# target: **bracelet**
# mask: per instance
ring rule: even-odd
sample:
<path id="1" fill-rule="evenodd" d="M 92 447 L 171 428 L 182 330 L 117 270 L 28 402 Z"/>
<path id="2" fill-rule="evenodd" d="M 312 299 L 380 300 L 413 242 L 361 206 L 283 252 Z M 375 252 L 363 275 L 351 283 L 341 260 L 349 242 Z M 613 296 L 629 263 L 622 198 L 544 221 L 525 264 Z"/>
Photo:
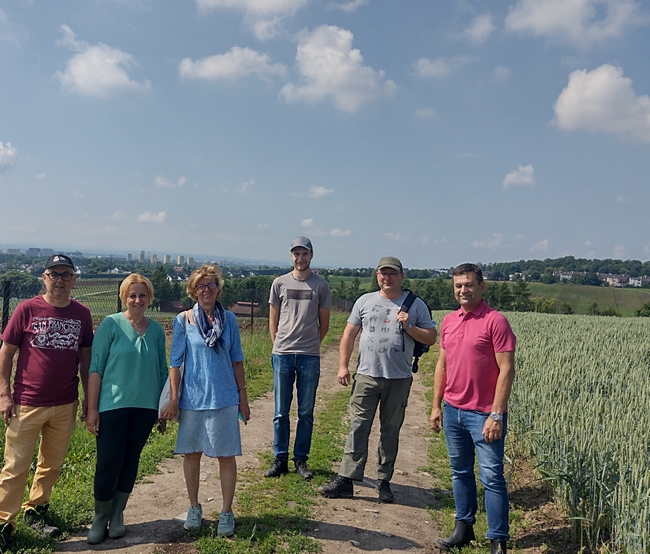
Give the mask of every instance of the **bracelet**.
<path id="1" fill-rule="evenodd" d="M 238 387 L 238 391 L 244 390 L 246 389 L 246 385 L 245 385 L 241 387 Z"/>

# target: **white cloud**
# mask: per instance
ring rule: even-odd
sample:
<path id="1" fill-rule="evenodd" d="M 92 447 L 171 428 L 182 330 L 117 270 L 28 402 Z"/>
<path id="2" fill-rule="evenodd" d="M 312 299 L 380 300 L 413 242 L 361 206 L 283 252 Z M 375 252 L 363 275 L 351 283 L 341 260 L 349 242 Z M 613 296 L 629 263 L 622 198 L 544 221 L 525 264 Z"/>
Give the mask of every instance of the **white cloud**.
<path id="1" fill-rule="evenodd" d="M 67 62 L 65 72 L 58 71 L 54 74 L 54 78 L 59 81 L 65 91 L 75 93 L 92 96 L 106 97 L 115 91 L 128 90 L 148 90 L 151 82 L 147 81 L 140 83 L 130 79 L 126 70 L 132 66 L 137 65 L 133 56 L 117 48 L 112 48 L 102 43 L 95 45 L 90 45 L 85 42 L 76 40 L 75 35 L 67 25 L 63 25 L 59 28 L 64 34 L 64 38 L 56 43 L 69 47 L 75 53 Z"/>
<path id="2" fill-rule="evenodd" d="M 114 221 L 122 221 L 126 219 L 128 219 L 128 215 L 124 212 L 122 211 L 118 211 L 113 213 L 110 219 Z"/>
<path id="3" fill-rule="evenodd" d="M 155 223 L 159 224 L 164 223 L 166 216 L 166 212 L 160 212 L 156 214 L 153 214 L 147 211 L 142 214 L 138 215 L 137 221 L 141 223 Z"/>
<path id="4" fill-rule="evenodd" d="M 307 4 L 308 0 L 197 0 L 197 5 L 200 12 L 223 8 L 237 9 L 244 12 L 246 21 L 250 26 L 255 36 L 260 40 L 265 40 L 280 34 L 282 27 L 281 23 L 283 18 L 294 13 Z"/>
<path id="5" fill-rule="evenodd" d="M 170 179 L 163 178 L 159 176 L 156 176 L 155 181 L 155 186 L 163 188 L 182 188 L 186 184 L 187 180 L 186 178 L 182 176 L 175 182 Z"/>
<path id="6" fill-rule="evenodd" d="M 280 91 L 280 95 L 288 101 L 296 101 L 300 100 L 313 104 L 330 98 L 338 110 L 352 113 L 360 109 L 362 105 L 384 96 L 392 96 L 397 88 L 392 80 L 385 79 L 384 71 L 378 71 L 363 65 L 363 58 L 359 50 L 352 48 L 353 35 L 350 31 L 334 26 L 320 26 L 310 33 L 304 32 L 300 34 L 296 57 L 296 66 L 302 81 L 298 84 L 287 83 Z"/>
<path id="7" fill-rule="evenodd" d="M 508 173 L 503 182 L 503 188 L 507 189 L 512 186 L 532 186 L 535 184 L 534 173 L 534 169 L 532 165 L 528 165 L 524 166 L 520 165 L 517 169 Z"/>
<path id="8" fill-rule="evenodd" d="M 622 260 L 626 258 L 626 248 L 624 245 L 620 244 L 616 244 L 613 248 L 613 258 Z"/>
<path id="9" fill-rule="evenodd" d="M 40 174 L 35 175 L 35 179 L 42 180 L 46 179 L 48 174 L 42 173 Z"/>
<path id="10" fill-rule="evenodd" d="M 549 243 L 548 239 L 544 239 L 530 247 L 529 250 L 530 253 L 537 252 L 544 252 L 548 251 Z"/>
<path id="11" fill-rule="evenodd" d="M 585 241 L 582 245 L 586 247 L 589 248 L 593 246 L 593 243 L 590 241 Z"/>
<path id="12" fill-rule="evenodd" d="M 6 168 L 14 164 L 17 158 L 18 154 L 17 150 L 8 142 L 4 144 L 0 141 L 0 173 Z"/>
<path id="13" fill-rule="evenodd" d="M 650 253 L 650 243 L 648 243 L 643 249 L 644 253 Z"/>
<path id="14" fill-rule="evenodd" d="M 327 6 L 332 9 L 338 9 L 343 11 L 347 13 L 351 13 L 357 10 L 358 8 L 369 4 L 369 0 L 352 0 L 347 2 L 343 3 L 332 2 Z"/>
<path id="15" fill-rule="evenodd" d="M 420 244 L 425 245 L 430 243 L 431 241 L 432 240 L 428 237 L 423 235 L 421 236 L 420 237 Z"/>
<path id="16" fill-rule="evenodd" d="M 425 119 L 431 119 L 437 117 L 437 113 L 435 109 L 431 107 L 425 107 L 423 108 L 419 108 L 415 110 L 415 115 L 420 118 Z"/>
<path id="17" fill-rule="evenodd" d="M 311 198 L 318 199 L 322 198 L 332 193 L 334 189 L 328 189 L 324 187 L 320 186 L 315 186 L 313 185 L 309 187 L 309 195 Z"/>
<path id="18" fill-rule="evenodd" d="M 309 228 L 313 226 L 313 219 L 309 218 L 307 219 L 302 220 L 301 225 L 304 228 Z"/>
<path id="19" fill-rule="evenodd" d="M 622 36 L 629 27 L 647 23 L 647 18 L 643 18 L 639 13 L 640 4 L 633 0 L 521 0 L 511 8 L 505 22 L 507 28 L 513 31 L 524 33 L 529 32 L 536 36 L 565 41 L 585 47 L 592 43 Z"/>
<path id="20" fill-rule="evenodd" d="M 268 229 L 270 228 L 270 224 L 267 223 L 263 224 L 261 224 L 261 223 L 257 225 L 257 227 L 259 231 L 263 231 Z"/>
<path id="21" fill-rule="evenodd" d="M 500 233 L 495 233 L 491 239 L 480 241 L 475 241 L 471 244 L 475 248 L 486 248 L 492 250 L 497 250 L 501 248 L 503 244 L 503 235 Z"/>
<path id="22" fill-rule="evenodd" d="M 272 64 L 268 55 L 260 53 L 249 48 L 234 46 L 227 53 L 215 55 L 200 59 L 195 62 L 188 58 L 184 58 L 179 65 L 180 78 L 216 80 L 236 80 L 251 75 L 256 75 L 264 79 L 274 76 L 284 76 L 288 69 L 281 63 Z"/>
<path id="23" fill-rule="evenodd" d="M 470 26 L 461 33 L 460 37 L 473 43 L 478 44 L 485 42 L 496 29 L 496 26 L 493 24 L 491 15 L 482 15 L 475 17 Z"/>
<path id="24" fill-rule="evenodd" d="M 509 77 L 511 72 L 510 68 L 502 65 L 498 65 L 493 71 L 495 81 L 500 82 L 506 81 Z"/>
<path id="25" fill-rule="evenodd" d="M 250 179 L 252 180 L 245 182 L 239 187 L 238 191 L 243 194 L 245 194 L 254 184 L 254 179 Z"/>
<path id="26" fill-rule="evenodd" d="M 398 233 L 387 232 L 383 234 L 383 236 L 390 240 L 396 241 L 397 242 L 402 241 L 402 236 Z"/>
<path id="27" fill-rule="evenodd" d="M 222 8 L 228 8 L 239 9 L 250 14 L 269 16 L 280 14 L 292 13 L 307 4 L 308 0 L 197 0 L 197 5 L 200 11 Z"/>
<path id="28" fill-rule="evenodd" d="M 85 198 L 85 194 L 82 193 L 77 191 L 74 191 L 71 193 L 72 197 L 77 198 Z"/>
<path id="29" fill-rule="evenodd" d="M 349 236 L 353 233 L 350 229 L 342 230 L 338 228 L 333 228 L 330 233 L 332 237 L 345 237 Z"/>
<path id="30" fill-rule="evenodd" d="M 568 84 L 559 96 L 554 106 L 555 116 L 554 120 L 560 128 L 568 130 L 606 131 L 637 141 L 650 142 L 650 99 L 648 95 L 636 96 L 631 79 L 623 76 L 623 70 L 605 63 L 591 72 L 584 70 L 576 70 L 570 74 Z"/>
<path id="31" fill-rule="evenodd" d="M 468 56 L 458 56 L 451 58 L 440 57 L 433 60 L 423 57 L 418 60 L 413 66 L 416 75 L 420 77 L 427 78 L 431 77 L 436 78 L 441 78 L 445 77 L 450 73 L 461 68 L 465 65 L 475 60 L 475 58 Z"/>
<path id="32" fill-rule="evenodd" d="M 617 202 L 622 203 L 626 203 L 627 201 L 626 197 L 622 195 L 619 195 L 617 198 Z"/>

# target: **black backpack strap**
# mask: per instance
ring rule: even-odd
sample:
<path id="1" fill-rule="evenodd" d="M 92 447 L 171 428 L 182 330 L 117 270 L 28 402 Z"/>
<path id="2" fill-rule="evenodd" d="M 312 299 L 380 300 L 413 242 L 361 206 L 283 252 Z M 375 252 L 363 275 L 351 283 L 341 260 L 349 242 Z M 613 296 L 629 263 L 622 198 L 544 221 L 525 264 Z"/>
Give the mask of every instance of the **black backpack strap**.
<path id="1" fill-rule="evenodd" d="M 406 290 L 404 291 L 407 292 L 407 296 L 400 309 L 401 312 L 408 312 L 417 297 L 418 296 L 414 294 L 410 291 Z"/>

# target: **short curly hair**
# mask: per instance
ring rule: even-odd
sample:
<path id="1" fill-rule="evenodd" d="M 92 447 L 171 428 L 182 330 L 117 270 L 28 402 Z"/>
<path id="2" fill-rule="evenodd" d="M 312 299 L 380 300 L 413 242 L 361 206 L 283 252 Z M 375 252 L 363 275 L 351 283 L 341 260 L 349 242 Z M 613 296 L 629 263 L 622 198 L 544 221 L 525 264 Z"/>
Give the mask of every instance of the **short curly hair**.
<path id="1" fill-rule="evenodd" d="M 150 304 L 154 299 L 154 291 L 153 286 L 149 279 L 137 273 L 131 273 L 121 282 L 119 289 L 119 297 L 123 306 L 126 306 L 129 293 L 129 287 L 133 284 L 144 284 L 147 290 Z"/>
<path id="2" fill-rule="evenodd" d="M 221 271 L 219 267 L 213 264 L 204 264 L 193 271 L 188 279 L 187 288 L 188 296 L 194 301 L 198 300 L 197 290 L 196 286 L 198 281 L 204 278 L 214 278 L 215 282 L 218 286 L 217 293 L 217 299 L 218 299 L 223 289 L 224 279 Z"/>

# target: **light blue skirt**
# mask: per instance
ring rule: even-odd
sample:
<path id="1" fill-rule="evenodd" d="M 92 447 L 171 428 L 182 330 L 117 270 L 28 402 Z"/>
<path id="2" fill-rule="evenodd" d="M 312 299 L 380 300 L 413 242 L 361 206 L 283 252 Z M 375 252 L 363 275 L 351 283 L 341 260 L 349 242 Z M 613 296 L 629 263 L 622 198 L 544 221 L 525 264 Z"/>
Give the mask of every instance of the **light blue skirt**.
<path id="1" fill-rule="evenodd" d="M 234 405 L 215 410 L 180 410 L 180 415 L 178 433 L 175 454 L 185 454 L 201 452 L 210 457 L 221 457 L 238 456 L 242 454 L 240 430 L 238 416 L 238 405 Z"/>

